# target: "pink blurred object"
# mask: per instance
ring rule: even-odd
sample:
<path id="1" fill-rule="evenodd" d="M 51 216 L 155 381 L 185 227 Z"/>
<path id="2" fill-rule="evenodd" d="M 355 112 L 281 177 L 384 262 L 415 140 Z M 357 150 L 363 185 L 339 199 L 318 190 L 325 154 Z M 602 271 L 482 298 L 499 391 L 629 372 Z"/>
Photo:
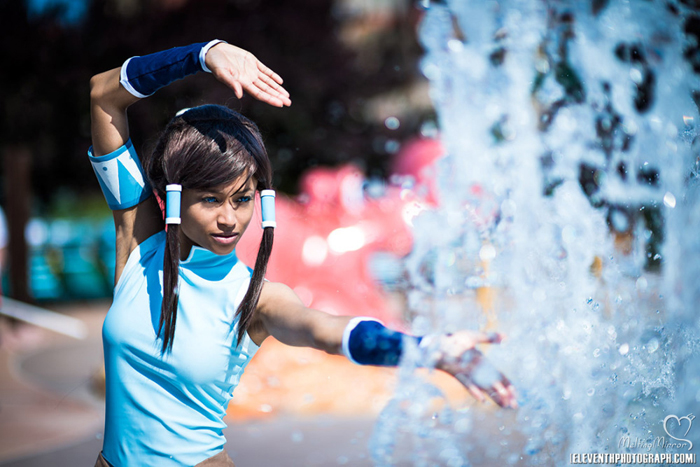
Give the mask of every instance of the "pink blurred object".
<path id="1" fill-rule="evenodd" d="M 392 172 L 395 176 L 404 177 L 410 177 L 414 183 L 413 190 L 417 197 L 432 207 L 438 206 L 440 199 L 440 194 L 437 183 L 436 163 L 447 153 L 443 145 L 438 139 L 419 137 L 404 144 L 393 161 Z M 475 183 L 470 188 L 463 207 L 471 222 L 479 229 L 489 229 L 499 222 L 500 208 L 496 198 L 479 184 Z"/>
<path id="2" fill-rule="evenodd" d="M 415 190 L 416 194 L 430 204 L 434 206 L 438 204 L 438 194 L 436 178 L 436 161 L 445 156 L 445 148 L 439 140 L 431 138 L 416 138 L 403 145 L 393 162 L 392 169 L 392 174 L 400 176 L 408 176 L 412 177 L 415 183 Z"/>
<path id="3" fill-rule="evenodd" d="M 416 209 L 414 195 L 397 187 L 388 187 L 381 198 L 367 197 L 363 189 L 364 175 L 355 166 L 347 165 L 336 169 L 319 168 L 308 171 L 301 181 L 301 193 L 295 201 L 279 193 L 276 199 L 277 225 L 274 246 L 267 273 L 268 280 L 285 283 L 295 291 L 306 305 L 338 315 L 358 315 L 373 316 L 389 324 L 399 324 L 402 312 L 392 303 L 371 274 L 369 267 L 372 255 L 378 252 L 387 252 L 399 257 L 409 253 L 413 244 L 409 222 Z M 246 264 L 253 265 L 262 233 L 259 209 L 237 248 L 238 255 Z"/>

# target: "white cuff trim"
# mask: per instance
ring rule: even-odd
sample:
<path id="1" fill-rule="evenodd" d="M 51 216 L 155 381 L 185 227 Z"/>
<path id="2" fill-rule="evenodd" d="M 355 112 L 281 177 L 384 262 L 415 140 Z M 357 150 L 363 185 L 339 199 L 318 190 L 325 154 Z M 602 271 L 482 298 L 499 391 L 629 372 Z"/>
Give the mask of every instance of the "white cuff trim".
<path id="1" fill-rule="evenodd" d="M 225 41 L 217 39 L 215 39 L 206 44 L 200 51 L 199 55 L 199 59 L 202 70 L 208 73 L 211 73 L 211 70 L 206 66 L 205 61 L 206 55 L 209 50 L 214 46 Z"/>
<path id="2" fill-rule="evenodd" d="M 122 85 L 129 93 L 138 98 L 145 98 L 150 96 L 142 94 L 133 88 L 131 84 L 128 79 L 127 72 L 127 66 L 131 59 L 136 57 L 131 57 L 124 62 L 120 70 L 120 82 Z"/>
<path id="3" fill-rule="evenodd" d="M 359 365 L 360 363 L 354 360 L 350 353 L 349 347 L 349 343 L 350 335 L 357 325 L 364 321 L 374 321 L 384 325 L 384 323 L 378 319 L 367 317 L 353 317 L 349 322 L 344 330 L 342 340 L 342 354 L 352 362 Z"/>

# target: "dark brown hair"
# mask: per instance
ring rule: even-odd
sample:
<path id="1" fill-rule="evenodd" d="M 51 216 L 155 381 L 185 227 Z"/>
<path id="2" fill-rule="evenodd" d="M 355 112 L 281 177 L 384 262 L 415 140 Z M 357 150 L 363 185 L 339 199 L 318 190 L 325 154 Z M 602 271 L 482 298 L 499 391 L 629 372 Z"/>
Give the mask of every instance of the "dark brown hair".
<path id="1" fill-rule="evenodd" d="M 230 183 L 246 173 L 257 181 L 257 190 L 272 189 L 272 168 L 259 131 L 254 123 L 240 114 L 225 107 L 214 105 L 207 105 L 187 110 L 172 119 L 159 139 L 154 150 L 145 165 L 147 177 L 160 198 L 165 200 L 165 187 L 169 184 L 181 184 L 183 189 L 197 189 L 204 190 Z M 163 277 L 163 298 L 158 332 L 162 334 L 162 352 L 171 351 L 174 337 L 178 303 L 178 283 L 180 254 L 179 225 L 170 223 L 167 227 Z M 261 293 L 268 260 L 272 250 L 274 229 L 269 227 L 264 230 L 250 284 L 246 294 L 235 314 L 240 317 L 237 338 L 239 344 L 250 325 Z"/>

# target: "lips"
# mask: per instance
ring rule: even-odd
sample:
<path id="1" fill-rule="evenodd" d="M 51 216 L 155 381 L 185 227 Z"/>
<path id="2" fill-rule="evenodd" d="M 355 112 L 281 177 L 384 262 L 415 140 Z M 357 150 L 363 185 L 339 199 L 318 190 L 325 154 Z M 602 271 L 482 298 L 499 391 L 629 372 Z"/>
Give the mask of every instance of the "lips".
<path id="1" fill-rule="evenodd" d="M 223 245 L 229 245 L 235 242 L 238 237 L 238 233 L 223 233 L 219 234 L 210 234 L 216 243 Z"/>

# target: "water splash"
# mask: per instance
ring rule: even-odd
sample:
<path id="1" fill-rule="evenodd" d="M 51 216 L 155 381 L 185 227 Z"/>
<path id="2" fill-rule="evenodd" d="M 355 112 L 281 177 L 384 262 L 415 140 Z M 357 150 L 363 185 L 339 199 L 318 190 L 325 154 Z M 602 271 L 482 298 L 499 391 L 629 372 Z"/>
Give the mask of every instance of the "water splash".
<path id="1" fill-rule="evenodd" d="M 564 463 L 571 452 L 636 452 L 620 440 L 663 436 L 661 422 L 667 414 L 689 414 L 700 400 L 699 326 L 694 307 L 700 300 L 700 200 L 695 122 L 699 118 L 692 91 L 700 88 L 693 70 L 696 44 L 683 34 L 696 13 L 675 2 L 593 0 L 589 2 L 518 0 L 481 2 L 461 0 L 427 4 L 419 35 L 427 52 L 420 66 L 429 80 L 447 156 L 439 162 L 440 208 L 415 218 L 415 248 L 405 263 L 410 280 L 407 295 L 415 333 L 471 328 L 499 328 L 509 339 L 487 354 L 519 387 L 521 408 L 515 413 L 468 407 L 430 430 L 423 406 L 436 396 L 430 386 L 404 370 L 395 399 L 382 414 L 371 448 L 378 465 L 394 465 L 397 437 L 432 441 L 455 464 L 551 465 Z M 449 465 L 431 453 L 416 454 L 414 465 Z"/>

